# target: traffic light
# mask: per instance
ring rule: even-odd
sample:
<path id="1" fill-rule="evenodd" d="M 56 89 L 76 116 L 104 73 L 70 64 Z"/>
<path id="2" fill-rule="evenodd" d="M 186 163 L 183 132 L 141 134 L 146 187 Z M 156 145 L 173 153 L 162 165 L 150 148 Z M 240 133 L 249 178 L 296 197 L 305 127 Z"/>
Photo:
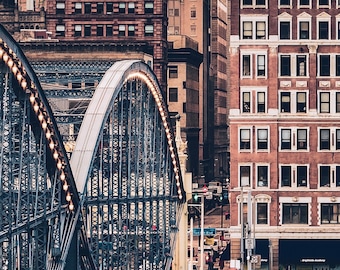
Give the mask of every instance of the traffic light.
<path id="1" fill-rule="evenodd" d="M 208 190 L 208 189 L 206 185 L 204 185 L 202 190 L 205 194 Z"/>
<path id="2" fill-rule="evenodd" d="M 223 197 L 222 193 L 219 197 L 219 201 L 222 202 L 223 201 Z"/>
<path id="3" fill-rule="evenodd" d="M 193 197 L 194 201 L 197 202 L 198 200 L 198 194 L 196 192 Z"/>

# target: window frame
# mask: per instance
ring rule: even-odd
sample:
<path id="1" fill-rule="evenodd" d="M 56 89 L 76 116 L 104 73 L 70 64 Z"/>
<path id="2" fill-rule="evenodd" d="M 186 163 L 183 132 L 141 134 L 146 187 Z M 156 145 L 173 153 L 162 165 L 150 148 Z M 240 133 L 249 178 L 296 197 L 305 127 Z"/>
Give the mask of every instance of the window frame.
<path id="1" fill-rule="evenodd" d="M 154 36 L 154 25 L 152 24 L 145 24 L 144 27 L 144 36 L 149 37 Z"/>
<path id="2" fill-rule="evenodd" d="M 317 3 L 317 8 L 331 8 L 330 1 L 331 0 L 326 0 L 327 2 L 327 4 L 319 3 L 322 1 L 326 1 L 324 0 L 318 0 Z"/>
<path id="3" fill-rule="evenodd" d="M 319 54 L 318 57 L 318 63 L 317 67 L 318 73 L 318 77 L 330 77 L 331 75 L 331 55 L 329 54 Z"/>
<path id="4" fill-rule="evenodd" d="M 240 39 L 243 40 L 267 40 L 268 38 L 268 16 L 260 16 L 262 17 L 257 16 L 241 15 L 240 22 Z M 257 36 L 258 24 L 259 23 L 263 23 L 264 25 L 264 29 L 260 31 L 264 31 L 264 36 L 262 35 Z"/>
<path id="5" fill-rule="evenodd" d="M 270 135 L 269 128 L 267 127 L 257 127 L 256 130 L 256 150 L 262 152 L 264 151 L 267 152 L 269 151 L 270 139 Z M 259 134 L 261 133 L 261 130 L 263 134 Z"/>
<path id="6" fill-rule="evenodd" d="M 252 188 L 252 180 L 251 182 L 252 176 L 252 165 L 250 164 L 239 164 L 239 170 L 238 168 L 239 178 L 239 187 L 247 187 Z"/>
<path id="7" fill-rule="evenodd" d="M 266 188 L 270 187 L 270 165 L 268 164 L 256 164 L 256 187 L 259 188 Z M 262 179 L 260 178 L 263 177 Z"/>
<path id="8" fill-rule="evenodd" d="M 174 78 L 178 78 L 178 65 L 169 65 L 168 68 L 169 75 L 168 75 L 170 79 Z"/>
<path id="9" fill-rule="evenodd" d="M 256 78 L 266 78 L 267 76 L 267 58 L 265 54 L 257 54 L 256 57 Z M 262 62 L 263 60 L 263 64 Z M 262 73 L 263 71 L 263 75 Z"/>
<path id="10" fill-rule="evenodd" d="M 319 137 L 318 144 L 318 150 L 321 151 L 330 151 L 331 149 L 331 137 L 332 133 L 330 129 L 328 128 L 318 128 L 318 139 Z"/>
<path id="11" fill-rule="evenodd" d="M 153 14 L 154 12 L 154 3 L 150 1 L 146 2 L 144 4 L 144 13 L 147 14 Z M 147 6 L 151 5 L 150 6 L 150 7 Z"/>
<path id="12" fill-rule="evenodd" d="M 321 202 L 320 205 L 320 223 L 323 224 L 340 224 L 340 203 L 325 203 Z M 336 208 L 334 212 L 334 206 L 336 206 L 337 210 Z M 324 211 L 327 211 L 327 213 L 324 213 Z M 326 214 L 326 218 L 325 216 Z"/>
<path id="13" fill-rule="evenodd" d="M 178 87 L 169 87 L 169 98 L 168 96 L 169 102 L 178 102 Z"/>
<path id="14" fill-rule="evenodd" d="M 267 88 L 265 87 L 251 87 L 245 86 L 247 87 L 241 87 L 240 92 L 240 112 L 243 114 L 249 114 L 258 113 L 262 114 L 267 113 Z"/>
<path id="15" fill-rule="evenodd" d="M 252 54 L 241 54 L 241 60 L 242 58 L 241 65 L 241 77 L 244 78 L 251 78 L 252 76 Z"/>
<path id="16" fill-rule="evenodd" d="M 310 147 L 309 142 L 310 131 L 309 127 L 304 128 L 298 127 L 280 127 L 279 130 L 279 152 L 284 152 L 288 151 L 295 152 L 305 151 L 308 152 Z M 287 136 L 283 137 L 284 133 L 288 134 L 290 129 L 290 144 L 291 148 L 289 149 L 289 139 Z M 306 138 L 304 138 L 303 133 L 304 131 L 306 135 Z M 299 146 L 299 142 L 303 142 L 301 146 Z M 287 145 L 284 147 L 282 146 Z M 283 141 L 285 140 L 286 142 Z"/>
<path id="17" fill-rule="evenodd" d="M 238 134 L 239 138 L 238 140 L 239 144 L 239 150 L 242 152 L 250 152 L 252 149 L 252 134 L 251 130 L 253 130 L 249 127 L 240 127 L 239 130 Z"/>
<path id="18" fill-rule="evenodd" d="M 301 8 L 306 8 L 310 9 L 311 7 L 311 0 L 298 0 L 298 6 L 299 10 Z M 307 4 L 305 3 L 308 2 Z"/>
<path id="19" fill-rule="evenodd" d="M 304 225 L 302 224 L 308 225 L 309 221 L 309 204 L 307 203 L 282 203 L 282 225 L 296 225 L 294 224 Z M 293 218 L 297 215 L 295 215 L 296 213 L 299 217 L 297 222 L 295 222 Z M 289 219 L 288 221 L 287 219 L 287 215 Z M 286 212 L 289 211 L 289 213 Z"/>
<path id="20" fill-rule="evenodd" d="M 330 22 L 325 20 L 318 20 L 317 23 L 317 36 L 319 40 L 328 40 L 330 37 Z"/>
<path id="21" fill-rule="evenodd" d="M 291 73 L 291 55 L 281 54 L 280 57 L 280 76 L 282 77 L 289 76 L 289 78 L 292 74 Z"/>
<path id="22" fill-rule="evenodd" d="M 267 202 L 256 202 L 256 225 L 268 225 L 269 217 L 269 206 Z M 262 216 L 264 217 L 261 217 Z"/>
<path id="23" fill-rule="evenodd" d="M 290 8 L 292 7 L 292 3 L 291 1 L 293 0 L 278 0 L 278 7 L 281 8 Z M 287 1 L 288 3 L 289 4 L 282 3 L 283 1 Z"/>

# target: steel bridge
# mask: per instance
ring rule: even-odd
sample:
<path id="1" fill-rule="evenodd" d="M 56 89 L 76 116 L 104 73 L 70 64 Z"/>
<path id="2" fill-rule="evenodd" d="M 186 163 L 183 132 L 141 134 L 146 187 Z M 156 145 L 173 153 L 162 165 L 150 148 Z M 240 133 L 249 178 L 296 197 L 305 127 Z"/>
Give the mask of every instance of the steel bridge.
<path id="1" fill-rule="evenodd" d="M 63 112 L 54 112 L 53 98 L 47 98 L 42 86 L 46 86 L 51 96 L 67 92 L 65 96 L 59 95 L 59 103 L 67 96 L 77 96 L 81 90 L 70 90 L 49 71 L 51 64 L 29 63 L 18 45 L 0 24 L 0 163 L 0 269 L 170 269 L 175 239 L 185 196 L 175 139 L 166 105 L 156 78 L 149 66 L 140 61 L 130 60 L 106 63 L 100 73 L 81 64 L 77 67 L 89 78 L 88 72 L 98 79 L 98 84 L 91 84 L 92 90 L 83 90 L 89 101 L 86 109 Z M 78 83 L 77 74 L 71 72 L 68 80 Z M 73 141 L 72 147 L 66 146 Z"/>

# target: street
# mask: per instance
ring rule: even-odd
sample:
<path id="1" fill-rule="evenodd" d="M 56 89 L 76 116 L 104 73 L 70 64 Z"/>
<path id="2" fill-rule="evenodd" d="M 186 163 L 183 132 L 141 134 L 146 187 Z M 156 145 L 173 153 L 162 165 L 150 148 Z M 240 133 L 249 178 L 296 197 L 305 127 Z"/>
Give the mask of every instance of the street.
<path id="1" fill-rule="evenodd" d="M 210 241 L 216 244 L 213 246 L 213 250 L 207 245 L 204 246 L 205 253 L 204 256 L 204 270 L 208 269 L 208 264 L 206 264 L 206 257 L 209 253 L 214 254 L 213 259 L 214 257 L 213 268 L 215 269 L 219 269 L 219 256 L 223 251 L 227 245 L 228 241 L 227 234 L 228 236 L 229 220 L 230 219 L 226 219 L 227 213 L 229 217 L 229 206 L 218 206 L 206 212 L 204 218 L 204 229 L 211 228 L 216 229 L 216 233 Z M 196 265 L 198 270 L 200 263 L 200 255 L 199 248 L 200 236 L 193 236 L 193 265 Z M 193 223 L 193 228 L 200 228 L 201 219 L 196 217 Z M 188 233 L 188 256 L 190 256 L 190 233 Z M 190 222 L 189 220 L 188 232 L 190 232 Z M 226 269 L 226 262 L 224 269 Z"/>

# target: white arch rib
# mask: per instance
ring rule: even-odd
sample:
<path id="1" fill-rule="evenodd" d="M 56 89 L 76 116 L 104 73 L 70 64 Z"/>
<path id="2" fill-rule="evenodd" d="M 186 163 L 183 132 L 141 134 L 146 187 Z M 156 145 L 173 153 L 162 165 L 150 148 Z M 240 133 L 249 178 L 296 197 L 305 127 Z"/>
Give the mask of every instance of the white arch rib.
<path id="1" fill-rule="evenodd" d="M 105 120 L 115 99 L 119 93 L 120 87 L 123 83 L 131 66 L 135 63 L 139 62 L 143 65 L 146 65 L 138 60 L 125 60 L 114 63 L 105 74 L 96 89 L 85 115 L 79 132 L 74 150 L 71 157 L 70 164 L 77 187 L 78 192 L 83 195 L 86 183 L 93 157 L 101 130 Z"/>

